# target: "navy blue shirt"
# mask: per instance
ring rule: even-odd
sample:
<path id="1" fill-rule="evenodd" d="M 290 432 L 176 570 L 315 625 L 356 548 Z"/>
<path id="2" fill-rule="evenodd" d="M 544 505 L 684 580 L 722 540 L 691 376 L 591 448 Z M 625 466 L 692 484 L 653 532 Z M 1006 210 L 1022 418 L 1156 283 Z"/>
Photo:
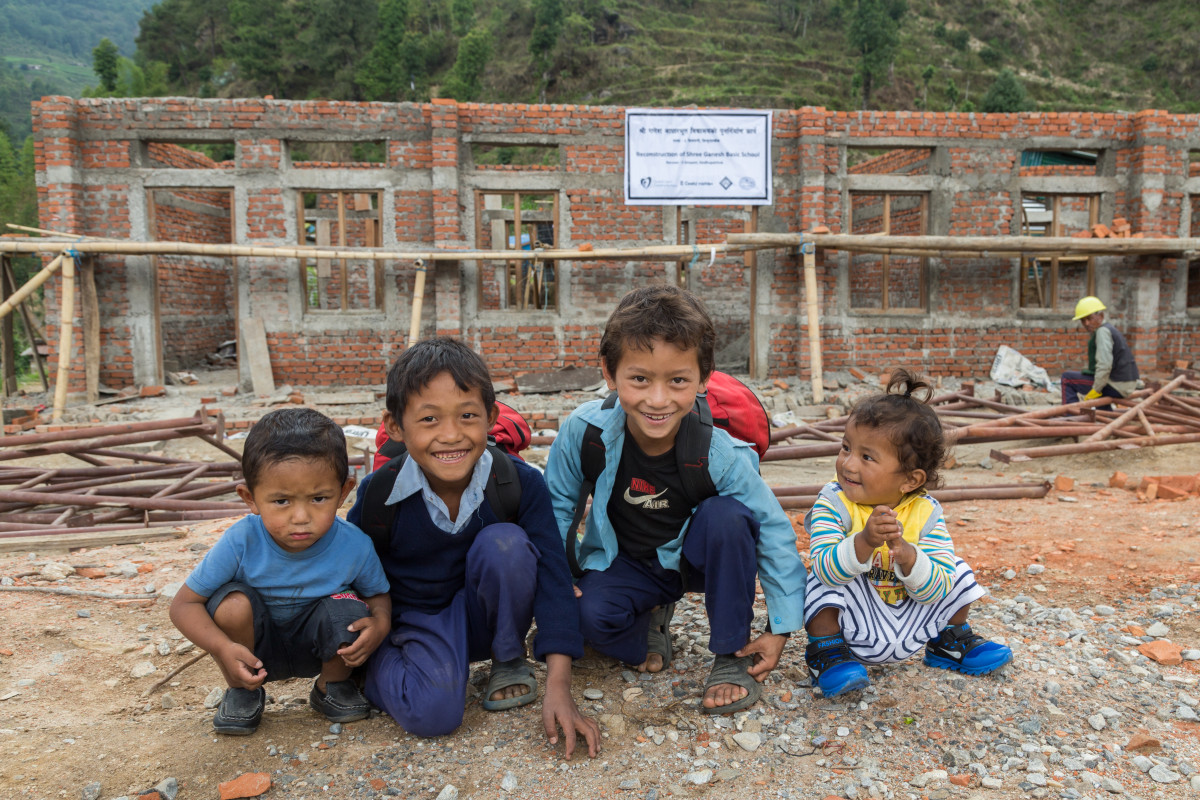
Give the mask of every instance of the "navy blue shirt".
<path id="1" fill-rule="evenodd" d="M 466 527 L 452 535 L 435 526 L 420 492 L 399 501 L 388 550 L 379 555 L 390 584 L 394 618 L 406 608 L 436 613 L 448 606 L 465 584 L 465 555 L 481 529 L 501 521 L 485 498 Z M 539 471 L 513 456 L 521 485 L 521 499 L 516 520 L 538 552 L 534 613 L 538 628 L 533 654 L 540 661 L 553 652 L 579 659 L 583 654 L 583 638 L 579 628 L 578 609 L 563 545 L 544 478 Z M 362 506 L 368 484 L 377 475 L 373 472 L 359 485 L 355 503 L 346 518 L 356 524 L 362 519 Z"/>

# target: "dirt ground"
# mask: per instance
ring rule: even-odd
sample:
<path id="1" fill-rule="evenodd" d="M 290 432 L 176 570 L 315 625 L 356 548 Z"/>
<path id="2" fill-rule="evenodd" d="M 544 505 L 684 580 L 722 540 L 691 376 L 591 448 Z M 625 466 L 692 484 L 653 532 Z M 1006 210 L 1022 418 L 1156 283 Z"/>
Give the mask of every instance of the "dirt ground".
<path id="1" fill-rule="evenodd" d="M 540 729 L 540 703 L 513 713 L 489 714 L 470 696 L 463 729 L 455 736 L 427 743 L 406 734 L 385 716 L 348 725 L 337 735 L 305 706 L 310 681 L 298 680 L 268 685 L 273 701 L 257 734 L 242 738 L 214 736 L 205 699 L 221 682 L 214 664 L 204 658 L 152 691 L 152 685 L 195 654 L 168 621 L 166 599 L 142 602 L 0 590 L 0 798 L 77 798 L 88 784 L 100 782 L 103 798 L 138 795 L 168 777 L 177 780 L 182 798 L 218 797 L 217 784 L 247 772 L 270 772 L 276 782 L 266 797 L 435 796 L 450 782 L 466 797 L 596 797 L 615 794 L 632 779 L 640 788 L 624 796 L 642 798 L 654 784 L 653 768 L 643 769 L 640 726 L 664 726 L 685 731 L 677 747 L 688 748 L 689 709 L 624 707 L 632 728 L 623 734 L 608 729 L 601 757 L 591 761 L 577 753 L 569 765 L 544 742 Z M 1200 536 L 1200 500 L 1139 502 L 1133 492 L 1108 488 L 1108 477 L 1118 469 L 1132 476 L 1197 473 L 1200 450 L 1185 445 L 979 467 L 989 448 L 978 445 L 955 452 L 959 466 L 944 473 L 947 485 L 1002 483 L 1070 476 L 1076 480 L 1073 492 L 1051 491 L 1045 499 L 958 502 L 946 505 L 950 529 L 960 554 L 972 564 L 985 585 L 1002 585 L 1010 568 L 1024 581 L 1028 564 L 1044 564 L 1045 604 L 1075 607 L 1117 602 L 1168 584 L 1200 580 L 1196 541 Z M 181 582 L 230 521 L 184 527 L 173 540 L 69 552 L 16 553 L 0 556 L 0 575 L 24 586 L 50 586 L 28 574 L 49 560 L 110 572 L 132 564 L 133 576 L 71 577 L 58 584 L 80 590 L 134 593 Z M 689 796 L 774 796 L 776 787 L 805 785 L 806 762 L 780 757 L 747 764 L 736 792 L 723 784 L 688 789 Z M 613 698 L 628 692 L 619 665 L 592 656 L 577 665 L 573 678 L 577 698 L 590 686 Z M 832 476 L 832 458 L 764 466 L 764 477 L 773 485 L 820 483 Z M 792 641 L 767 691 L 807 693 L 800 642 Z M 1173 624 L 1172 639 L 1188 648 L 1200 645 L 1194 615 Z M 500 787 L 500 777 L 520 767 L 523 787 L 510 793 Z M 824 713 L 800 697 L 799 718 Z M 145 677 L 132 677 L 137 667 L 148 662 L 156 670 Z M 654 791 L 659 798 L 676 792 L 663 786 Z M 804 550 L 803 527 L 794 515 Z"/>

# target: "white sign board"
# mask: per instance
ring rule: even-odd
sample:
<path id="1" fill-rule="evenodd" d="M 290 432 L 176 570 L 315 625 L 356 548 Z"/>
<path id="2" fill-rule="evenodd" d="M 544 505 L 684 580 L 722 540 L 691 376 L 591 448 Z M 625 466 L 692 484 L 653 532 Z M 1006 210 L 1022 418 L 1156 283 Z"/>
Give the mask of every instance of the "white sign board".
<path id="1" fill-rule="evenodd" d="M 630 205 L 769 205 L 773 202 L 771 163 L 771 112 L 756 110 L 722 110 L 688 111 L 653 109 L 627 109 L 625 133 L 625 204 Z"/>

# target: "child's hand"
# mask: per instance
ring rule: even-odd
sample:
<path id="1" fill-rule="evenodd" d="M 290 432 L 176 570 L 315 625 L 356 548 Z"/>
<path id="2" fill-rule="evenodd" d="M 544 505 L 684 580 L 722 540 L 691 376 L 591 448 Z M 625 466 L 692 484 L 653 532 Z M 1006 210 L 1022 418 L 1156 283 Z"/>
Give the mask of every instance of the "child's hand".
<path id="1" fill-rule="evenodd" d="M 359 635 L 355 641 L 337 651 L 347 666 L 352 668 L 362 665 L 385 639 L 390 630 L 390 625 L 386 620 L 374 615 L 358 619 L 348 626 L 348 630 L 357 631 Z"/>
<path id="2" fill-rule="evenodd" d="M 902 536 L 902 530 L 893 509 L 883 504 L 875 507 L 864 528 L 862 534 L 872 550 L 889 543 Z"/>
<path id="3" fill-rule="evenodd" d="M 582 592 L 578 585 L 574 585 L 573 588 L 575 597 L 578 599 L 582 597 Z"/>
<path id="4" fill-rule="evenodd" d="M 251 690 L 259 688 L 265 681 L 267 673 L 259 659 L 248 649 L 242 645 L 229 641 L 227 645 L 214 654 L 223 667 L 223 671 L 229 680 L 230 687 Z"/>

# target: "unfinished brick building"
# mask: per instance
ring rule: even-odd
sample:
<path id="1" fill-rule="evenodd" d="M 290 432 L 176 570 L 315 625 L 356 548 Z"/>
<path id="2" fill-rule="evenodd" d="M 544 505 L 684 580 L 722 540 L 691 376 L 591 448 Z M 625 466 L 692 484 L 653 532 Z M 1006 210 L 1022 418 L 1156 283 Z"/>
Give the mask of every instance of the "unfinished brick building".
<path id="1" fill-rule="evenodd" d="M 749 228 L 750 208 L 623 205 L 623 108 L 468 104 L 445 100 L 414 104 L 171 99 L 72 99 L 52 96 L 34 105 L 41 217 L 44 228 L 131 240 L 380 246 L 399 250 L 697 244 L 696 258 L 683 261 L 441 262 L 431 266 L 421 330 L 463 336 L 484 353 L 497 376 L 594 363 L 599 331 L 615 299 L 631 286 L 681 278 L 704 297 L 721 327 L 721 364 L 767 376 L 808 376 L 805 301 L 798 254 L 784 249 L 711 262 L 704 245 Z M 1148 111 L 1132 114 L 966 114 L 842 112 L 806 108 L 773 113 L 774 204 L 754 213 L 759 232 L 795 232 L 826 224 L 833 232 L 954 235 L 1073 234 L 1121 216 L 1145 236 L 1197 236 L 1200 219 L 1200 116 Z M 1085 340 L 1069 314 L 1081 294 L 1098 293 L 1147 370 L 1194 358 L 1200 343 L 1200 262 L 1158 258 L 946 259 L 825 252 L 818 269 L 825 371 L 910 364 L 936 375 L 984 375 L 1000 343 L 1013 346 L 1052 372 L 1080 363 Z M 379 383 L 410 327 L 413 263 L 180 256 L 104 257 L 95 260 L 103 340 L 102 381 L 112 387 L 162 382 L 163 369 L 189 367 L 236 334 L 241 319 L 262 319 L 276 380 L 298 385 Z M 48 283 L 49 336 L 56 341 L 58 303 Z"/>

